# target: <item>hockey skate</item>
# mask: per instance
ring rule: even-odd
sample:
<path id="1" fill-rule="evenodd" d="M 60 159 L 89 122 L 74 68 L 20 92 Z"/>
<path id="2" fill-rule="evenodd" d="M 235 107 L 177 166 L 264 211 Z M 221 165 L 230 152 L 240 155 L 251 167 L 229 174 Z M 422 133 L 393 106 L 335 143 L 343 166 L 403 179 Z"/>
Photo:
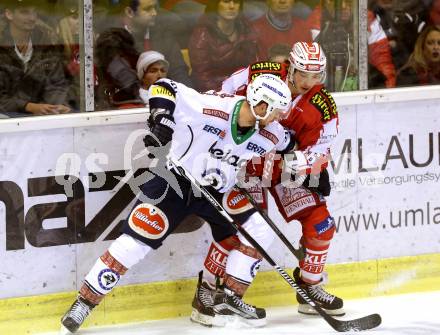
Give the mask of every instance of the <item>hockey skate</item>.
<path id="1" fill-rule="evenodd" d="M 222 320 L 223 325 L 237 324 L 255 327 L 261 327 L 266 325 L 266 311 L 262 308 L 255 307 L 244 302 L 241 297 L 237 295 L 226 286 L 222 291 L 217 291 L 214 297 L 214 304 L 213 309 L 219 321 Z"/>
<path id="2" fill-rule="evenodd" d="M 297 267 L 294 271 L 293 275 L 296 282 L 309 296 L 314 302 L 326 311 L 329 315 L 338 316 L 342 316 L 346 313 L 343 309 L 343 301 L 342 299 L 327 292 L 325 290 L 323 287 L 323 280 L 319 283 L 314 285 L 305 283 L 300 276 L 300 269 Z M 318 314 L 297 292 L 296 298 L 299 304 L 298 308 L 298 312 L 303 314 L 312 315 L 316 315 Z"/>
<path id="3" fill-rule="evenodd" d="M 191 321 L 210 327 L 216 324 L 214 320 L 215 314 L 213 308 L 215 290 L 210 287 L 207 283 L 202 281 L 203 272 L 200 270 L 198 282 L 195 294 L 192 303 L 192 312 L 190 318 Z"/>
<path id="4" fill-rule="evenodd" d="M 88 316 L 91 312 L 91 311 L 95 306 L 87 302 L 79 296 L 62 318 L 61 321 L 63 327 L 71 333 L 75 333 L 83 323 Z"/>

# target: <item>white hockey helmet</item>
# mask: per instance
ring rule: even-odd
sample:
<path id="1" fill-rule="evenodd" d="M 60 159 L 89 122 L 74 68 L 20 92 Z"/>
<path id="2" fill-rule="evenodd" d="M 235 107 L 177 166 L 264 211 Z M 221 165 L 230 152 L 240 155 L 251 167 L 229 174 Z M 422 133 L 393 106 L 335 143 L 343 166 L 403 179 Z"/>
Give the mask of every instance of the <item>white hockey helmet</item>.
<path id="1" fill-rule="evenodd" d="M 289 70 L 289 76 L 288 80 L 293 83 L 293 74 L 295 70 L 299 70 L 304 72 L 313 73 L 321 73 L 322 75 L 321 82 L 324 82 L 326 74 L 326 57 L 320 45 L 316 42 L 311 43 L 303 42 L 296 42 L 293 46 L 289 56 L 290 65 Z"/>
<path id="2" fill-rule="evenodd" d="M 250 105 L 251 112 L 257 121 L 256 128 L 258 128 L 259 121 L 264 120 L 267 118 L 277 110 L 281 113 L 287 112 L 290 107 L 291 97 L 290 90 L 286 83 L 276 76 L 271 74 L 262 74 L 257 77 L 248 85 L 246 94 L 247 100 Z M 262 102 L 267 103 L 266 115 L 262 116 L 256 114 L 253 108 Z"/>

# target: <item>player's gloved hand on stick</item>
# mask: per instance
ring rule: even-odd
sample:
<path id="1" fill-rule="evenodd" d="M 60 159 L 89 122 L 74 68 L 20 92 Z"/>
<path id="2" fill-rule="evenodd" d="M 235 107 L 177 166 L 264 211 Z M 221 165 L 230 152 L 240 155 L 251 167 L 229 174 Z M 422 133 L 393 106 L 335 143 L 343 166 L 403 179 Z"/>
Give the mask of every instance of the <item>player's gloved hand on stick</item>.
<path id="1" fill-rule="evenodd" d="M 307 159 L 303 152 L 299 151 L 293 151 L 293 152 L 286 154 L 283 155 L 283 170 L 288 173 L 292 175 L 294 175 L 298 174 L 298 172 L 305 170 L 309 167 L 308 164 Z"/>
<path id="2" fill-rule="evenodd" d="M 175 124 L 173 116 L 168 114 L 158 114 L 154 120 L 149 120 L 151 131 L 152 134 L 147 134 L 144 138 L 144 143 L 146 147 L 152 146 L 156 147 L 163 146 L 167 144 L 172 140 L 172 136 L 174 131 L 173 128 Z"/>
<path id="3" fill-rule="evenodd" d="M 207 186 L 213 187 L 216 191 L 220 191 L 225 185 L 225 181 L 220 170 L 218 169 L 209 169 L 202 174 L 203 180 L 202 185 Z"/>
<path id="4" fill-rule="evenodd" d="M 301 186 L 307 178 L 306 171 L 308 167 L 307 160 L 306 156 L 300 151 L 294 151 L 283 155 L 283 172 L 290 176 L 288 181 L 289 183 L 289 187 L 295 188 Z"/>

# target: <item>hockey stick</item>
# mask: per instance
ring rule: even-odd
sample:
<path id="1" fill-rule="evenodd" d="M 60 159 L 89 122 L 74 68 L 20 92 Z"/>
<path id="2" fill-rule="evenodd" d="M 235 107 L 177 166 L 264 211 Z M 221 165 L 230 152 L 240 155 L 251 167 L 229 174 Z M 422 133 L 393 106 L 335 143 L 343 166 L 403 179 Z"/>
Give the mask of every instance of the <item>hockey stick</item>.
<path id="1" fill-rule="evenodd" d="M 204 186 L 199 183 L 184 167 L 176 163 L 173 159 L 169 158 L 168 161 L 172 167 L 188 180 L 191 184 L 199 190 L 210 204 L 215 207 L 218 211 L 237 231 L 241 233 L 244 237 L 263 257 L 271 266 L 275 268 L 288 284 L 297 291 L 305 301 L 317 311 L 332 328 L 339 332 L 356 331 L 368 330 L 376 327 L 381 324 L 381 318 L 379 314 L 373 314 L 357 319 L 344 321 L 336 319 L 328 314 L 310 298 L 304 290 L 300 288 L 296 282 L 279 266 L 275 262 L 267 253 L 247 232 L 241 225 L 237 224 L 221 205 Z"/>
<path id="2" fill-rule="evenodd" d="M 297 249 L 291 244 L 285 236 L 279 229 L 277 226 L 267 214 L 259 205 L 246 189 L 239 187 L 238 188 L 242 193 L 265 220 L 266 222 L 287 247 L 294 255 L 298 261 L 304 260 L 305 254 L 303 248 Z"/>

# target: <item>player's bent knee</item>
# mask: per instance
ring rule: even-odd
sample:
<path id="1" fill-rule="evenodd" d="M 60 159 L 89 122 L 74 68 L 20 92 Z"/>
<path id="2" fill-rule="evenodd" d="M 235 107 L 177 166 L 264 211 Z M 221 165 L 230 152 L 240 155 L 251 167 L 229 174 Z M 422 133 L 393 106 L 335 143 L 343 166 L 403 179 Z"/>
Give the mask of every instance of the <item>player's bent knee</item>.
<path id="1" fill-rule="evenodd" d="M 124 266 L 128 269 L 137 263 L 146 256 L 151 249 L 152 248 L 131 236 L 126 234 L 122 234 L 121 236 L 116 239 L 108 249 L 109 253 Z"/>
<path id="2" fill-rule="evenodd" d="M 114 241 L 106 252 L 97 260 L 92 268 L 86 276 L 84 284 L 80 290 L 81 296 L 90 302 L 97 305 L 103 298 L 109 292 L 116 286 L 119 281 L 121 276 L 125 274 L 127 270 L 142 259 L 151 249 L 150 247 L 130 236 L 126 234 L 123 234 Z"/>
<path id="3" fill-rule="evenodd" d="M 267 248 L 271 245 L 275 238 L 275 234 L 268 224 L 266 222 L 262 216 L 258 213 L 253 213 L 249 218 L 242 226 L 247 232 L 250 236 L 254 238 L 263 249 Z M 238 234 L 241 243 L 248 246 L 251 244 L 240 234 Z"/>

